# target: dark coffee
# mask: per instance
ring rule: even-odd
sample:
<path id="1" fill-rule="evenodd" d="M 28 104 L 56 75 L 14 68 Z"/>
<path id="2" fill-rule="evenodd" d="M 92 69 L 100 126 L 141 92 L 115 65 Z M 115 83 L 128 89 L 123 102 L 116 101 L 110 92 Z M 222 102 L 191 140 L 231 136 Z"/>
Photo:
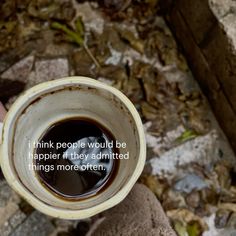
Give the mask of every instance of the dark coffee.
<path id="1" fill-rule="evenodd" d="M 55 194 L 65 199 L 76 200 L 92 196 L 98 193 L 108 186 L 115 177 L 119 164 L 119 159 L 108 158 L 111 154 L 119 152 L 110 144 L 115 143 L 115 140 L 111 133 L 101 125 L 94 121 L 89 119 L 79 119 L 71 119 L 60 121 L 49 128 L 42 136 L 35 149 L 35 153 L 39 156 L 42 155 L 47 156 L 51 155 L 52 158 L 36 159 L 35 163 L 37 167 L 36 173 L 42 183 Z"/>

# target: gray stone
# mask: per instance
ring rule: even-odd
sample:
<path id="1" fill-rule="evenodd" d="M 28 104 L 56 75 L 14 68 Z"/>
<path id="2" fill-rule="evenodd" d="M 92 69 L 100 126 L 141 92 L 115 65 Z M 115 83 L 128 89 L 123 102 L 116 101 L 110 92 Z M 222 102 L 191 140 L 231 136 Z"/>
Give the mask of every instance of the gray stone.
<path id="1" fill-rule="evenodd" d="M 55 59 L 51 59 L 39 60 L 35 62 L 35 70 L 30 73 L 28 80 L 29 82 L 27 86 L 31 87 L 42 82 L 48 81 L 61 78 L 64 77 L 69 76 L 69 64 L 67 58 L 57 58 Z"/>
<path id="2" fill-rule="evenodd" d="M 3 236 L 9 236 L 12 232 L 13 230 L 10 224 L 8 223 L 10 222 L 5 222 L 4 226 L 0 228 L 0 235 Z"/>
<path id="3" fill-rule="evenodd" d="M 27 80 L 27 78 L 33 66 L 34 60 L 34 56 L 30 56 L 23 58 L 23 59 L 16 63 L 6 71 L 3 73 L 1 77 L 4 78 L 16 80 L 20 80 L 24 82 L 28 81 Z"/>
<path id="4" fill-rule="evenodd" d="M 35 211 L 10 235 L 15 236 L 21 236 L 25 235 L 30 236 L 48 236 L 54 229 L 54 228 L 48 217 L 36 211 Z"/>
<path id="5" fill-rule="evenodd" d="M 67 58 L 63 58 L 45 59 L 36 60 L 34 64 L 34 70 L 29 71 L 30 66 L 29 65 L 29 61 L 33 59 L 28 58 L 25 63 L 27 64 L 26 62 L 28 61 L 28 68 L 27 70 L 25 65 L 25 70 L 24 72 L 21 66 L 22 73 L 22 75 L 26 76 L 27 77 L 22 77 L 26 83 L 25 89 L 28 89 L 40 83 L 69 76 L 70 74 L 68 59 Z M 12 68 L 3 76 L 12 76 L 13 78 L 14 71 L 17 70 L 18 66 L 17 64 L 14 69 Z M 17 96 L 13 96 L 15 97 L 11 97 L 6 106 L 9 109 L 11 105 L 12 105 L 17 98 Z M 15 79 L 18 79 L 17 74 L 18 76 L 18 72 L 15 72 Z M 24 64 L 23 62 L 19 62 L 22 66 Z M 27 76 L 25 75 L 29 72 Z"/>
<path id="6" fill-rule="evenodd" d="M 15 64 L 5 72 L 2 74 L 2 78 L 5 78 L 22 81 L 26 83 L 26 88 L 29 88 L 39 83 L 67 76 L 69 76 L 69 64 L 67 58 L 42 59 L 38 60 L 35 61 L 35 57 L 33 56 L 28 56 Z M 34 71 L 33 69 L 34 66 Z"/>
<path id="7" fill-rule="evenodd" d="M 22 214 L 24 214 L 19 211 L 19 207 L 18 204 L 20 200 L 19 196 L 10 188 L 6 182 L 7 181 L 1 181 L 0 184 L 0 234 L 1 236 L 8 235 L 12 232 L 13 228 L 14 227 L 15 227 L 22 222 L 23 218 Z"/>
<path id="8" fill-rule="evenodd" d="M 3 236 L 7 236 L 12 234 L 17 226 L 21 224 L 26 217 L 26 215 L 19 210 L 18 210 L 14 215 L 9 218 L 9 220 L 4 222 L 4 223 L 0 228 L 0 235 Z"/>
<path id="9" fill-rule="evenodd" d="M 19 210 L 20 211 L 18 211 L 10 218 L 9 222 L 12 228 L 15 228 L 19 225 L 25 220 L 26 216 L 24 213 Z"/>
<path id="10" fill-rule="evenodd" d="M 0 208 L 5 207 L 10 198 L 12 194 L 12 190 L 9 186 L 5 181 L 0 181 Z"/>

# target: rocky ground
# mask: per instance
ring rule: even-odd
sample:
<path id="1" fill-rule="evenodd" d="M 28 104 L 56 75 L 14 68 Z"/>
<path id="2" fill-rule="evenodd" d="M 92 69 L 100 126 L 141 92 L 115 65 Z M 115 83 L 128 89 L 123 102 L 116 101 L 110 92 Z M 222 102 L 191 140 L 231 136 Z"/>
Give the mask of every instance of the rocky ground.
<path id="1" fill-rule="evenodd" d="M 41 82 L 72 75 L 83 75 L 92 77 L 116 87 L 125 93 L 135 105 L 142 118 L 146 133 L 148 152 L 146 166 L 139 181 L 143 183 L 153 191 L 162 204 L 174 228 L 180 236 L 195 236 L 234 235 L 236 231 L 236 182 L 235 157 L 208 104 L 192 75 L 185 60 L 161 14 L 161 8 L 156 0 L 123 0 L 119 1 L 111 0 L 100 1 L 40 0 L 6 0 L 0 2 L 0 78 L 0 99 L 9 108 L 21 91 Z M 48 235 L 86 235 L 92 225 L 96 224 L 100 216 L 82 221 L 67 221 L 49 218 L 34 210 L 8 187 L 3 177 L 0 179 L 0 235 L 37 235 L 41 236 Z"/>

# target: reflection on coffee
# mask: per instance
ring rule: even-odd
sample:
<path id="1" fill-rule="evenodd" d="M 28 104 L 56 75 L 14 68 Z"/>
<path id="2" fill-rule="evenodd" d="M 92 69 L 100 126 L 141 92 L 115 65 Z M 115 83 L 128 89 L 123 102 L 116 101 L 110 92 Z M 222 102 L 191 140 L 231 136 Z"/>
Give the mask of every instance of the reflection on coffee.
<path id="1" fill-rule="evenodd" d="M 119 164 L 119 159 L 107 158 L 113 154 L 119 153 L 118 151 L 112 144 L 115 140 L 112 134 L 100 124 L 90 119 L 80 118 L 74 118 L 61 121 L 51 126 L 41 137 L 35 152 L 38 156 L 42 155 L 47 156 L 56 156 L 59 158 L 36 159 L 36 166 L 38 166 L 36 173 L 41 182 L 56 195 L 66 199 L 77 200 L 95 195 L 106 188 L 112 181 L 116 175 Z"/>

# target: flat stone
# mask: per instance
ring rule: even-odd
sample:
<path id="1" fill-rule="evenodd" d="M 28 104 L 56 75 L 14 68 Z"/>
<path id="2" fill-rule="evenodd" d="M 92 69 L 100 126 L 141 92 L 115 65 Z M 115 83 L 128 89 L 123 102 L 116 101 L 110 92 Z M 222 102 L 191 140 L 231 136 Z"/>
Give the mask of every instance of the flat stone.
<path id="1" fill-rule="evenodd" d="M 14 230 L 17 226 L 21 224 L 26 217 L 26 215 L 19 210 L 18 211 L 14 213 L 14 215 L 10 217 L 8 221 L 4 222 L 4 223 L 0 228 L 0 235 L 2 236 L 6 236 L 11 235 L 14 231 Z"/>
<path id="2" fill-rule="evenodd" d="M 44 59 L 34 61 L 34 56 L 30 56 L 18 62 L 14 65 L 8 70 L 2 74 L 2 78 L 8 78 L 10 79 L 24 81 L 26 84 L 26 88 L 29 88 L 39 83 L 67 76 L 69 76 L 69 64 L 67 58 Z M 33 64 L 34 66 L 34 70 L 32 70 Z"/>
<path id="3" fill-rule="evenodd" d="M 47 217 L 47 216 L 44 215 L 36 211 L 35 211 L 18 227 L 17 228 L 11 235 L 14 236 L 20 236 L 24 235 L 31 236 L 48 236 L 54 229 L 54 227 Z"/>
<path id="4" fill-rule="evenodd" d="M 28 89 L 40 83 L 69 76 L 70 73 L 68 59 L 66 58 L 56 58 L 54 59 L 46 59 L 36 60 L 34 64 L 34 70 L 31 71 L 28 75 L 25 87 L 25 89 Z M 17 96 L 13 96 L 15 97 L 11 97 L 6 105 L 6 106 L 9 110 L 10 107 L 14 102 L 17 98 Z"/>
<path id="5" fill-rule="evenodd" d="M 3 236 L 9 236 L 12 232 L 13 230 L 10 224 L 8 223 L 10 222 L 5 222 L 4 226 L 0 228 L 0 235 Z"/>
<path id="6" fill-rule="evenodd" d="M 31 73 L 28 79 L 29 83 L 28 87 L 29 86 L 32 86 L 39 83 L 52 80 L 57 79 L 64 77 L 69 76 L 69 67 L 68 60 L 65 58 L 58 58 L 54 59 L 51 59 L 39 60 L 35 62 L 35 70 L 32 72 Z"/>
<path id="7" fill-rule="evenodd" d="M 34 60 L 34 56 L 30 56 L 26 57 L 16 63 L 1 75 L 2 78 L 17 80 L 22 80 L 20 81 L 26 82 L 27 80 L 27 78 L 33 66 Z"/>
<path id="8" fill-rule="evenodd" d="M 16 63 L 20 61 L 23 57 L 24 58 L 31 53 L 38 46 L 35 42 L 36 41 L 30 41 L 16 48 L 16 50 L 12 49 L 10 49 L 0 55 L 0 73 L 1 73 L 7 70 Z"/>
<path id="9" fill-rule="evenodd" d="M 13 202 L 9 201 L 9 202 L 5 207 L 1 207 L 0 210 L 1 219 L 0 220 L 0 229 L 3 228 L 5 228 L 4 225 L 18 210 L 19 208 L 17 204 Z"/>
<path id="10" fill-rule="evenodd" d="M 0 234 L 1 236 L 5 235 L 9 235 L 9 232 L 13 231 L 12 230 L 12 226 L 14 227 L 18 224 L 20 223 L 19 215 L 20 213 L 18 204 L 20 200 L 19 196 L 12 190 L 6 182 L 7 181 L 0 181 L 0 230 Z"/>
<path id="11" fill-rule="evenodd" d="M 5 207 L 10 198 L 12 194 L 12 190 L 9 186 L 5 181 L 0 181 L 0 208 Z"/>
<path id="12" fill-rule="evenodd" d="M 20 211 L 18 211 L 10 218 L 9 222 L 12 228 L 15 228 L 19 225 L 25 220 L 26 216 L 24 213 L 19 210 Z"/>

